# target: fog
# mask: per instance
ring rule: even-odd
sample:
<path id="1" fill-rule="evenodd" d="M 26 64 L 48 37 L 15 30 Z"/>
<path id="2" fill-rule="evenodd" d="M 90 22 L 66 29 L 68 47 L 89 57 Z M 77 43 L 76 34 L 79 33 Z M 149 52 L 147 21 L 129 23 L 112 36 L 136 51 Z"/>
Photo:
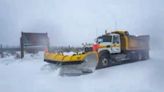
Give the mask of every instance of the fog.
<path id="1" fill-rule="evenodd" d="M 21 36 L 21 32 L 47 32 L 50 39 L 50 45 L 53 46 L 81 46 L 81 43 L 86 42 L 93 42 L 95 37 L 104 33 L 106 29 L 110 30 L 123 29 L 129 31 L 130 34 L 137 35 L 141 35 L 145 34 L 150 35 L 150 59 L 143 62 L 139 62 L 112 67 L 95 71 L 94 73 L 78 77 L 58 77 L 56 72 L 45 73 L 40 69 L 45 65 L 43 54 L 43 52 L 35 56 L 39 56 L 38 59 L 34 57 L 30 54 L 24 54 L 26 55 L 24 59 L 16 59 L 13 57 L 0 58 L 0 88 L 1 92 L 5 91 L 6 92 L 51 92 L 65 92 L 72 92 L 76 91 L 81 92 L 101 92 L 107 92 L 163 92 L 164 78 L 164 59 L 162 55 L 164 54 L 164 25 L 164 0 L 0 0 L 0 44 L 11 46 L 19 46 L 19 40 Z"/>
<path id="2" fill-rule="evenodd" d="M 149 34 L 151 37 L 151 48 L 156 49 L 164 47 L 163 37 L 164 23 L 164 12 L 163 8 L 164 0 L 0 0 L 0 44 L 9 45 L 19 46 L 19 39 L 21 35 L 21 31 L 26 32 L 47 32 L 49 36 L 50 40 L 50 44 L 54 46 L 59 46 L 63 45 L 65 46 L 69 45 L 74 46 L 80 46 L 84 42 L 93 42 L 95 37 L 99 35 L 103 34 L 106 29 L 111 30 L 120 29 L 124 29 L 135 35 Z"/>

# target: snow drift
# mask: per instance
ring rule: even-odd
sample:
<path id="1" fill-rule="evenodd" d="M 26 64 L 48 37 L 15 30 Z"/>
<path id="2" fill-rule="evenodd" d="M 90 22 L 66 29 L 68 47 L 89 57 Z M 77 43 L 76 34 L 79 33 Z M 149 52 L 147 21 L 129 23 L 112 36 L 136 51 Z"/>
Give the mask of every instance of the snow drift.
<path id="1" fill-rule="evenodd" d="M 101 92 L 99 91 L 108 92 L 110 91 L 115 92 L 163 92 L 163 87 L 164 83 L 163 76 L 164 78 L 163 66 L 164 62 L 162 57 L 160 57 L 160 54 L 156 53 L 152 52 L 154 53 L 151 53 L 151 58 L 150 60 L 133 63 L 126 64 L 112 67 L 98 70 L 91 74 L 84 75 L 80 76 L 59 76 L 58 74 L 58 70 L 56 71 L 43 71 L 42 72 L 41 67 L 48 63 L 43 62 L 43 56 L 42 58 L 43 53 L 41 53 L 32 57 L 30 56 L 32 55 L 26 55 L 24 59 L 14 59 L 13 57 L 9 57 L 4 59 L 0 59 L 0 91 L 11 92 L 21 92 L 19 91 L 28 92 L 76 92 L 74 91 L 83 92 Z M 3 62 L 11 62 L 7 64 Z"/>

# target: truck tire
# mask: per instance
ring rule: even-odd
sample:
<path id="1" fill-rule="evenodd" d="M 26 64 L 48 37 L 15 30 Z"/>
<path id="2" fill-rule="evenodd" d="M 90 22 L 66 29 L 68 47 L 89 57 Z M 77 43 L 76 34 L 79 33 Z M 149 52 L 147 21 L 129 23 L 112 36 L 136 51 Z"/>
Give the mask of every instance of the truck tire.
<path id="1" fill-rule="evenodd" d="M 146 60 L 149 59 L 149 52 L 146 50 L 140 50 L 142 51 L 138 51 L 137 55 L 138 57 L 138 61 Z"/>
<path id="2" fill-rule="evenodd" d="M 129 51 L 127 55 L 128 57 L 129 58 L 130 58 L 129 62 L 134 62 L 139 60 L 139 56 L 137 51 L 130 51 L 130 53 Z"/>
<path id="3" fill-rule="evenodd" d="M 99 61 L 97 66 L 96 69 L 99 69 L 107 67 L 111 65 L 110 53 L 106 52 L 103 52 L 99 54 Z"/>
<path id="4" fill-rule="evenodd" d="M 140 61 L 145 60 L 149 58 L 149 54 L 148 51 L 145 51 L 142 50 L 138 51 L 132 51 L 128 53 L 128 57 L 129 57 L 131 62 Z"/>

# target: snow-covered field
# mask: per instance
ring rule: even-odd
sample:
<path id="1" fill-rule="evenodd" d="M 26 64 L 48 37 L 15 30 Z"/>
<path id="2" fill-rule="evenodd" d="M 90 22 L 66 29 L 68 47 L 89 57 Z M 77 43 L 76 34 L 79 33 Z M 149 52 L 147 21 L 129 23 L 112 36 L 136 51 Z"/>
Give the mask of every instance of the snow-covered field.
<path id="1" fill-rule="evenodd" d="M 103 69 L 95 71 L 95 72 L 90 74 L 78 76 L 60 76 L 58 75 L 58 71 L 45 71 L 41 69 L 43 66 L 47 64 L 48 63 L 43 62 L 43 53 L 39 53 L 39 54 L 32 57 L 30 56 L 32 55 L 28 55 L 23 59 L 16 59 L 12 56 L 6 58 L 0 59 L 0 92 L 163 92 L 164 90 L 164 60 L 161 55 L 163 54 L 161 53 L 155 52 L 151 52 L 151 56 L 150 60 L 139 62 L 121 65 Z"/>

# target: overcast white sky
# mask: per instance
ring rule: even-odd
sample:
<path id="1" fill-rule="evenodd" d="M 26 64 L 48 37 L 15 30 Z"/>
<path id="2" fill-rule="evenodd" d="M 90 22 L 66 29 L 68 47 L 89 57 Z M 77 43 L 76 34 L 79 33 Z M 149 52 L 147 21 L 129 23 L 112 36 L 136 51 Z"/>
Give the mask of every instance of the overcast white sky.
<path id="1" fill-rule="evenodd" d="M 49 36 L 51 45 L 70 45 L 79 46 L 83 42 L 93 42 L 94 38 L 98 35 L 103 34 L 105 29 L 111 29 L 109 30 L 119 29 L 123 29 L 127 30 L 132 34 L 147 34 L 151 35 L 151 43 L 154 42 L 159 43 L 159 39 L 162 38 L 164 31 L 164 0 L 0 0 L 0 44 L 19 46 L 19 39 L 21 35 L 21 31 L 28 32 L 47 32 Z M 159 46 L 164 46 L 163 44 Z"/>

